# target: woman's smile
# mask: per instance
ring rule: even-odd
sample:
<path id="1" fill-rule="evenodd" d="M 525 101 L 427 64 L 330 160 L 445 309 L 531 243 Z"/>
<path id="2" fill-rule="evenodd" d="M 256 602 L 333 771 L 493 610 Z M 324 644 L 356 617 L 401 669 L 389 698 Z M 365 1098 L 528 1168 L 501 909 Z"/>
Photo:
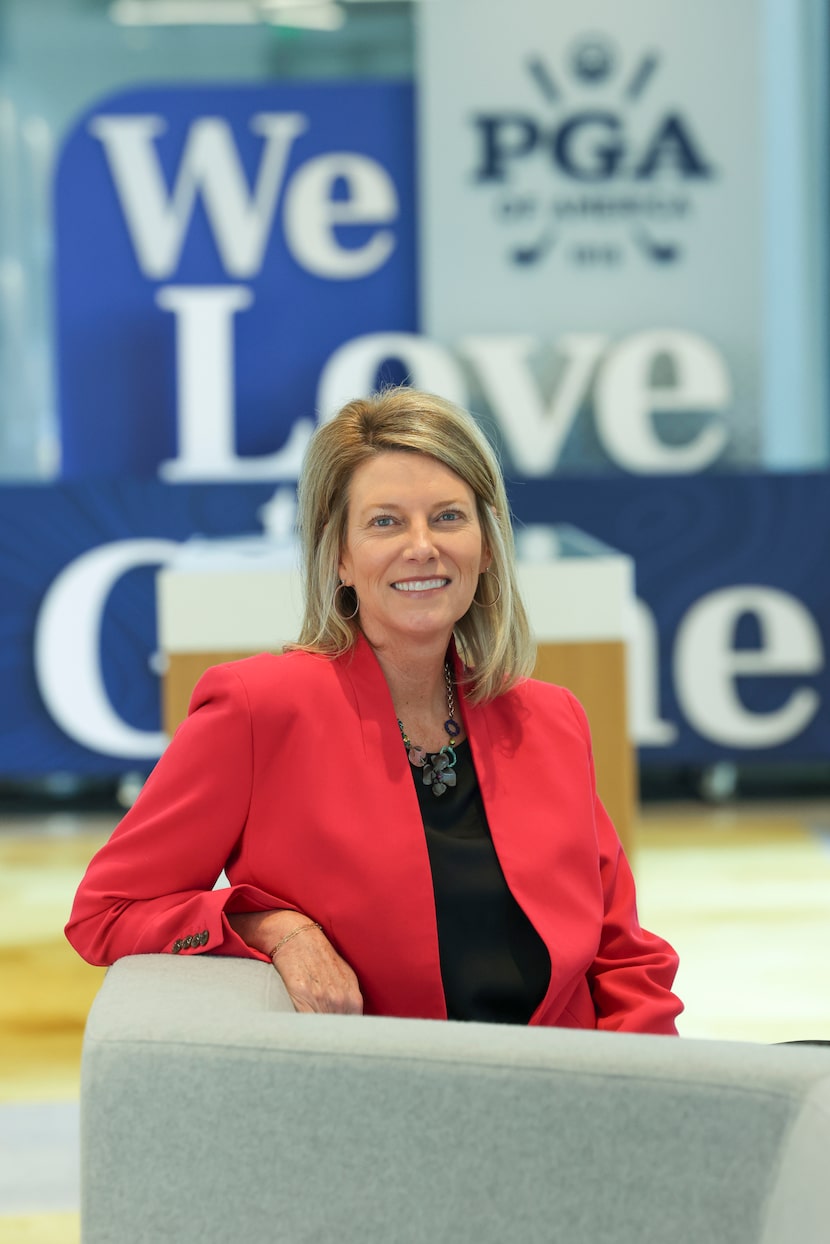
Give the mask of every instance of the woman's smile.
<path id="1" fill-rule="evenodd" d="M 450 583 L 449 579 L 443 578 L 435 578 L 431 579 L 424 579 L 399 581 L 392 584 L 393 588 L 399 591 L 414 593 L 425 592 L 445 587 Z"/>

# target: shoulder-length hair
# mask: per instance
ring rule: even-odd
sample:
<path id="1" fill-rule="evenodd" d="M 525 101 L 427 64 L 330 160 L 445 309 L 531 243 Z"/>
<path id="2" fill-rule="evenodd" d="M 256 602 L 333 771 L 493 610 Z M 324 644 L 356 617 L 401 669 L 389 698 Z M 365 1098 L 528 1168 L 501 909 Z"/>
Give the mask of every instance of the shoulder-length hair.
<path id="1" fill-rule="evenodd" d="M 528 620 L 517 586 L 513 535 L 503 477 L 494 450 L 472 416 L 445 399 L 401 386 L 348 402 L 334 418 L 317 428 L 307 450 L 298 490 L 298 527 L 302 551 L 305 592 L 304 617 L 298 642 L 287 646 L 336 657 L 352 649 L 359 635 L 358 606 L 353 589 L 339 584 L 338 569 L 346 536 L 351 478 L 357 467 L 374 456 L 388 451 L 424 454 L 443 464 L 468 484 L 475 497 L 483 539 L 492 557 L 491 567 L 480 576 L 472 605 L 453 628 L 458 650 L 469 671 L 464 688 L 470 702 L 481 702 L 504 692 L 532 671 L 535 655 Z"/>

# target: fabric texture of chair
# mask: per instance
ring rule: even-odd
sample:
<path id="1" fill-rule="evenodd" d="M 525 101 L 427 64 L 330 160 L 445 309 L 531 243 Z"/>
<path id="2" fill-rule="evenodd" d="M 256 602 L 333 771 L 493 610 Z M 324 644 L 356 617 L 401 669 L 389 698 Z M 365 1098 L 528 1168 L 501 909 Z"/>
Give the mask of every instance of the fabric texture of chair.
<path id="1" fill-rule="evenodd" d="M 571 1030 L 360 1017 L 296 1015 L 274 969 L 260 962 L 205 956 L 146 955 L 123 959 L 110 969 L 87 1022 L 82 1069 L 82 1237 L 84 1244 L 210 1244 L 221 1241 L 360 1244 L 503 1244 L 503 1240 L 571 1244 L 826 1244 L 830 1219 L 830 1051 Z"/>

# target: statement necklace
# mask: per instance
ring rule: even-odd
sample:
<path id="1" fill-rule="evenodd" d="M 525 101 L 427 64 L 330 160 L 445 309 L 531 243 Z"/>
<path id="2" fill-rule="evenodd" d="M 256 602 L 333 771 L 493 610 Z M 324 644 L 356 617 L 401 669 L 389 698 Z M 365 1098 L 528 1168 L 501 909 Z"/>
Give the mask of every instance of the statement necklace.
<path id="1" fill-rule="evenodd" d="M 429 754 L 424 748 L 412 743 L 408 737 L 400 719 L 396 720 L 412 767 L 422 770 L 422 778 L 424 785 L 430 787 L 434 796 L 441 796 L 447 788 L 456 786 L 456 775 L 454 770 L 457 760 L 456 753 L 452 745 L 453 741 L 460 733 L 461 727 L 454 717 L 455 710 L 451 669 L 449 663 L 445 663 L 444 674 L 447 697 L 448 717 L 443 724 L 449 741 L 436 753 Z"/>

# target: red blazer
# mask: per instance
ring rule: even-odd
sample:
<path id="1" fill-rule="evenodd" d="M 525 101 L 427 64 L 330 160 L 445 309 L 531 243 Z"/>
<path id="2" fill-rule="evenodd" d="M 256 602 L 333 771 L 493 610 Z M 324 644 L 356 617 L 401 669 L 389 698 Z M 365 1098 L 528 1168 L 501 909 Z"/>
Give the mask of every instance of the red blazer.
<path id="1" fill-rule="evenodd" d="M 258 656 L 209 669 L 196 687 L 188 713 L 136 802 L 92 861 L 79 888 L 66 932 L 71 944 L 91 963 L 104 965 L 126 955 L 165 952 L 221 954 L 266 959 L 234 934 L 224 913 L 292 907 L 317 921 L 358 976 L 366 1013 L 446 1019 L 430 866 L 416 792 L 387 684 L 370 646 L 361 638 L 354 651 L 336 660 L 303 653 Z M 596 795 L 589 732 L 583 709 L 567 690 L 531 679 L 482 706 L 459 701 L 492 836 L 508 886 L 547 946 L 552 966 L 549 988 L 531 1024 L 673 1033 L 681 1004 L 670 991 L 678 961 L 670 945 L 639 927 L 632 876 L 613 827 Z M 211 889 L 224 867 L 231 888 Z"/>

